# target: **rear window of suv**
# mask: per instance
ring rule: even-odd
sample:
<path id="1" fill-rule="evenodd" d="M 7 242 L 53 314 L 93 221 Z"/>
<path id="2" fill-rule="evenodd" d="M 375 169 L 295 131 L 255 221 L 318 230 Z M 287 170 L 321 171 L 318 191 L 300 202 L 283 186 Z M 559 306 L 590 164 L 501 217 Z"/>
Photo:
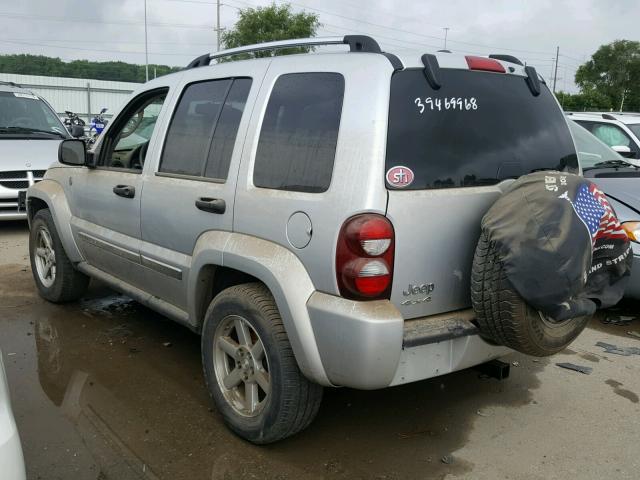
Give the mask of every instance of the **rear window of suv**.
<path id="1" fill-rule="evenodd" d="M 539 96 L 533 96 L 523 76 L 453 69 L 442 69 L 439 76 L 442 87 L 435 91 L 427 82 L 422 69 L 410 69 L 394 73 L 391 83 L 391 89 L 386 164 L 387 171 L 396 172 L 395 167 L 409 167 L 414 173 L 413 181 L 403 189 L 428 189 L 491 185 L 508 178 L 514 178 L 538 170 L 559 170 L 578 171 L 578 162 L 574 145 L 564 117 L 550 91 L 543 84 Z"/>

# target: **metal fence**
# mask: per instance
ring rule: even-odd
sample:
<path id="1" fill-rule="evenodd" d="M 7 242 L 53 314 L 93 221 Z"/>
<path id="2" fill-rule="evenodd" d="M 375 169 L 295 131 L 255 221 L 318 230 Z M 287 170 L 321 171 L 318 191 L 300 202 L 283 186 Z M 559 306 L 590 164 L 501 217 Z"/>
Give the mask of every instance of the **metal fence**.
<path id="1" fill-rule="evenodd" d="M 36 93 L 46 99 L 61 117 L 65 116 L 65 110 L 73 111 L 89 123 L 92 117 L 104 107 L 109 108 L 106 117 L 110 117 L 117 112 L 122 105 L 129 97 L 130 93 L 141 85 L 137 83 L 58 77 L 11 74 L 0 73 L 0 81 L 6 81 L 13 82 Z"/>

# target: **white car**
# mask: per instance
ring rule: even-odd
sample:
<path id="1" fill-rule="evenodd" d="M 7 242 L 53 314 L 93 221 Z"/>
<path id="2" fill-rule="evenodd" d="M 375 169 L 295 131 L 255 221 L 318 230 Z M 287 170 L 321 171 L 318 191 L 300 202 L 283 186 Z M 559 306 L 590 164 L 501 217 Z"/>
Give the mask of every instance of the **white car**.
<path id="1" fill-rule="evenodd" d="M 24 462 L 20 440 L 11 408 L 8 386 L 2 360 L 2 354 L 0 351 L 0 478 L 3 480 L 25 480 L 26 476 Z"/>
<path id="2" fill-rule="evenodd" d="M 49 166 L 57 161 L 57 154 L 60 141 L 71 136 L 53 109 L 44 99 L 30 91 L 10 82 L 0 82 L 0 221 L 5 220 L 27 219 L 22 200 L 24 193 L 29 186 L 41 180 Z"/>
<path id="3" fill-rule="evenodd" d="M 640 159 L 640 113 L 613 113 L 591 112 L 568 112 L 568 117 L 586 129 L 604 143 L 623 156 L 629 158 Z"/>

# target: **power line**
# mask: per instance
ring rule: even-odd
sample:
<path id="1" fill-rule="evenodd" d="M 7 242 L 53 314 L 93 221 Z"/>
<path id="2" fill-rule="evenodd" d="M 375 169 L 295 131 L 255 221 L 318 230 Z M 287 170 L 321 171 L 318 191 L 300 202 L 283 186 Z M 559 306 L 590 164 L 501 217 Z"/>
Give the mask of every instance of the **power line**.
<path id="1" fill-rule="evenodd" d="M 4 39 L 0 38 L 0 43 L 4 43 L 24 45 L 46 47 L 61 49 L 75 50 L 110 53 L 131 54 L 144 54 L 144 51 L 117 50 L 109 49 L 99 49 L 79 47 L 53 46 L 47 44 L 30 42 L 14 41 Z M 201 53 L 178 53 L 156 52 L 148 52 L 155 55 L 176 56 L 192 56 L 199 55 Z"/>
<path id="2" fill-rule="evenodd" d="M 37 15 L 0 12 L 0 17 L 11 18 L 27 18 L 31 20 L 58 22 L 66 23 L 67 22 L 81 23 L 85 24 L 87 23 L 113 25 L 124 25 L 128 26 L 135 25 L 144 25 L 144 22 L 103 21 L 90 19 L 86 19 Z M 210 30 L 211 28 L 209 25 L 185 24 L 153 22 L 149 22 L 148 25 L 160 27 L 205 29 Z"/>

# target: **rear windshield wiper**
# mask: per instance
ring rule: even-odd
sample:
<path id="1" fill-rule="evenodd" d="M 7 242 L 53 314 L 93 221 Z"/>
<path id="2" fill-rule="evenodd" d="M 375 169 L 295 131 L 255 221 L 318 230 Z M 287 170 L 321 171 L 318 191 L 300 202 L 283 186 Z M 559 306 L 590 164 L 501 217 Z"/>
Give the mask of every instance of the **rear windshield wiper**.
<path id="1" fill-rule="evenodd" d="M 68 138 L 63 133 L 51 130 L 46 130 L 27 127 L 9 126 L 0 127 L 0 133 L 23 133 L 27 134 L 32 133 L 53 135 L 62 138 Z"/>
<path id="2" fill-rule="evenodd" d="M 608 160 L 601 162 L 596 163 L 591 167 L 585 168 L 582 170 L 588 170 L 596 168 L 610 168 L 608 167 L 614 168 L 616 167 L 629 168 L 629 167 L 638 169 L 638 167 L 628 162 L 621 160 Z"/>

